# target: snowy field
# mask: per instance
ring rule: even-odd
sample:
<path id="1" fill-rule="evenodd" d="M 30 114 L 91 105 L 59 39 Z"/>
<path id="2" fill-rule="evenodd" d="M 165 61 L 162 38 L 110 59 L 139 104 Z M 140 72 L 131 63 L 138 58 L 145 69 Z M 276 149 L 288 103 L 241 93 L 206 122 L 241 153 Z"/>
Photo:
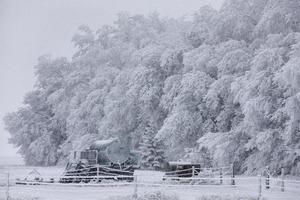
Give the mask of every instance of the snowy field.
<path id="1" fill-rule="evenodd" d="M 237 177 L 236 186 L 230 186 L 230 177 L 224 177 L 223 185 L 215 184 L 219 182 L 218 178 L 209 184 L 211 185 L 192 185 L 187 183 L 183 184 L 178 184 L 178 182 L 163 182 L 162 180 L 163 172 L 147 171 L 135 171 L 135 175 L 137 175 L 137 184 L 133 183 L 122 183 L 118 182 L 94 185 L 61 185 L 57 184 L 47 185 L 16 185 L 12 182 L 17 178 L 24 178 L 28 173 L 34 169 L 40 172 L 42 176 L 49 177 L 57 177 L 61 175 L 63 171 L 63 167 L 36 167 L 14 166 L 2 166 L 0 168 L 0 177 L 1 183 L 5 183 L 5 173 L 9 173 L 11 185 L 9 188 L 9 192 L 11 199 L 20 199 L 25 200 L 29 199 L 46 200 L 79 200 L 88 199 L 86 200 L 119 199 L 116 197 L 121 197 L 132 196 L 137 187 L 137 193 L 139 197 L 145 194 L 160 191 L 164 194 L 175 196 L 182 200 L 197 200 L 202 196 L 207 196 L 214 195 L 234 197 L 238 196 L 247 197 L 251 197 L 257 199 L 259 188 L 259 177 Z M 296 182 L 286 183 L 285 192 L 280 192 L 280 183 L 271 182 L 271 190 L 265 190 L 264 185 L 264 179 L 262 179 L 262 196 L 267 200 L 300 200 L 300 183 Z M 1 184 L 0 195 L 0 199 L 6 199 L 6 188 L 5 184 Z"/>

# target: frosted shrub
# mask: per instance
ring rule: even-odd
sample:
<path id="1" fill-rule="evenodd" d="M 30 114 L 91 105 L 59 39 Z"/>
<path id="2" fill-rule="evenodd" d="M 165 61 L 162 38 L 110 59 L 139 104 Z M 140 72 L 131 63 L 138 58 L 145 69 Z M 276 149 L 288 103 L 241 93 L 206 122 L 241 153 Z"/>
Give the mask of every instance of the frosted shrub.
<path id="1" fill-rule="evenodd" d="M 145 195 L 138 198 L 138 200 L 179 200 L 179 198 L 177 196 L 173 195 L 167 195 L 159 191 L 158 192 L 148 193 L 150 194 L 145 194 Z"/>
<path id="2" fill-rule="evenodd" d="M 138 197 L 137 200 L 179 200 L 178 196 L 172 195 L 168 195 L 161 192 L 159 191 L 154 192 L 148 193 Z M 112 197 L 108 199 L 111 200 L 132 200 L 135 199 L 131 196 L 128 196 L 124 197 L 120 196 L 118 197 Z"/>

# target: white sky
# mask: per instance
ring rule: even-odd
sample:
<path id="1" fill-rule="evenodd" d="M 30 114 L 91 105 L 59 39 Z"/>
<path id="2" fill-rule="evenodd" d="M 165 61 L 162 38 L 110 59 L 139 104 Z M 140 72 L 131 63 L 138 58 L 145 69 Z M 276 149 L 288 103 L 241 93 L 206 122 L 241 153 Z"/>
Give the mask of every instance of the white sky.
<path id="1" fill-rule="evenodd" d="M 159 12 L 161 16 L 179 17 L 186 14 L 191 14 L 204 5 L 210 5 L 215 8 L 219 8 L 223 0 L 25 0 L 0 0 L 0 119 L 0 156 L 16 156 L 16 149 L 6 142 L 10 135 L 5 131 L 2 119 L 5 113 L 14 111 L 22 105 L 22 101 L 25 93 L 31 90 L 35 81 L 34 72 L 33 68 L 36 63 L 38 57 L 43 54 L 50 54 L 54 56 L 65 56 L 70 57 L 73 51 L 73 47 L 70 41 L 79 26 L 83 24 L 87 24 L 93 29 L 97 29 L 102 25 L 111 23 L 115 20 L 117 12 L 124 11 L 128 11 L 132 14 L 148 14 L 154 11 Z"/>

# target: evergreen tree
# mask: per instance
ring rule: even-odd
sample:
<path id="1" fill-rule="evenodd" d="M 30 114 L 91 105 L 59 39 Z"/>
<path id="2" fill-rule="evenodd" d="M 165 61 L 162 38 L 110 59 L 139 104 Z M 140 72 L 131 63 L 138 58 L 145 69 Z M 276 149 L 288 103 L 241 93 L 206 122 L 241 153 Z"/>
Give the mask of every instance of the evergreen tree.
<path id="1" fill-rule="evenodd" d="M 154 128 L 153 127 L 148 125 L 145 130 L 145 132 L 143 136 L 142 137 L 142 141 L 140 144 L 140 148 L 142 156 L 141 157 L 141 167 L 147 169 L 160 169 L 165 159 L 164 154 L 163 147 L 163 143 L 154 138 L 155 134 L 156 133 Z"/>
<path id="2" fill-rule="evenodd" d="M 155 169 L 157 170 L 163 168 L 163 165 L 166 159 L 164 151 L 164 146 L 163 142 L 158 140 L 159 139 L 154 138 L 153 140 L 153 144 L 155 151 L 155 155 L 153 163 L 154 170 Z"/>

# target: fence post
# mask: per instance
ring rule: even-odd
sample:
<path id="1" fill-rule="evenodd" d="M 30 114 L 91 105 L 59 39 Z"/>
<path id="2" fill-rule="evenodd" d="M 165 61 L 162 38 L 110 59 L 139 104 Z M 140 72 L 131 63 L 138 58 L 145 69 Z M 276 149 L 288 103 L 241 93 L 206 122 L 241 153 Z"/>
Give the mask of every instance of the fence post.
<path id="1" fill-rule="evenodd" d="M 232 172 L 231 181 L 231 185 L 235 185 L 235 177 L 234 164 L 232 164 L 231 168 L 232 166 Z"/>
<path id="2" fill-rule="evenodd" d="M 97 180 L 96 178 L 98 184 L 99 182 L 99 165 L 97 165 Z"/>
<path id="3" fill-rule="evenodd" d="M 281 168 L 281 190 L 283 193 L 285 189 L 284 186 L 285 188 L 284 181 L 284 168 Z"/>
<path id="4" fill-rule="evenodd" d="M 196 176 L 195 175 L 195 166 L 192 166 L 192 177 Z"/>
<path id="5" fill-rule="evenodd" d="M 266 168 L 266 172 L 265 187 L 266 189 L 270 189 L 270 173 L 268 165 Z"/>
<path id="6" fill-rule="evenodd" d="M 223 172 L 221 167 L 220 170 L 220 184 L 223 184 Z"/>
<path id="7" fill-rule="evenodd" d="M 6 200 L 9 200 L 10 199 L 9 192 L 9 187 L 10 183 L 9 180 L 10 176 L 9 178 L 9 173 L 7 173 L 7 182 L 6 195 Z"/>
<path id="8" fill-rule="evenodd" d="M 258 194 L 258 200 L 260 200 L 262 196 L 262 175 L 259 175 L 259 181 Z"/>
<path id="9" fill-rule="evenodd" d="M 134 190 L 133 199 L 137 199 L 138 197 L 138 193 L 137 195 L 138 191 L 138 186 L 137 179 L 137 175 L 134 175 Z"/>

